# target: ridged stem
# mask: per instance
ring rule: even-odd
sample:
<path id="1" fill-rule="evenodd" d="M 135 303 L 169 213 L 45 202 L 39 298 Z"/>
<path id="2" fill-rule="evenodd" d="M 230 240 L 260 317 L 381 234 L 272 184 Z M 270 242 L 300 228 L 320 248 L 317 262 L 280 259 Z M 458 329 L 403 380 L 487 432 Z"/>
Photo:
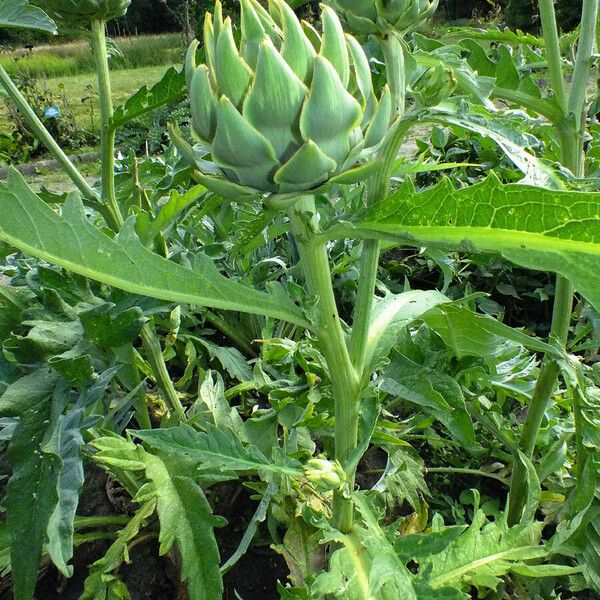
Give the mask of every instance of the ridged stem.
<path id="1" fill-rule="evenodd" d="M 112 91 L 105 28 L 105 22 L 101 20 L 93 20 L 91 29 L 90 42 L 95 60 L 98 85 L 101 120 L 101 143 L 102 201 L 109 211 L 112 219 L 108 224 L 113 230 L 118 231 L 124 222 L 122 214 L 116 197 L 114 168 L 115 142 L 115 130 L 112 125 L 113 110 Z M 168 372 L 160 344 L 155 332 L 150 324 L 146 322 L 141 331 L 142 342 L 157 383 L 169 408 L 179 420 L 185 419 L 185 412 Z"/>
<path id="2" fill-rule="evenodd" d="M 346 470 L 358 440 L 358 402 L 360 391 L 360 383 L 351 361 L 336 303 L 333 288 L 331 270 L 325 242 L 315 238 L 319 228 L 314 196 L 302 196 L 289 211 L 291 229 L 298 248 L 300 262 L 309 292 L 318 299 L 318 320 L 316 330 L 329 370 L 335 408 L 335 457 Z M 333 515 L 333 526 L 343 532 L 349 532 L 353 524 L 353 508 L 351 499 L 341 491 L 334 494 Z M 348 489 L 352 490 L 354 486 L 354 472 L 347 472 Z"/>
<path id="3" fill-rule="evenodd" d="M 33 132 L 44 145 L 50 153 L 60 164 L 65 172 L 86 199 L 94 201 L 97 205 L 98 196 L 72 162 L 57 143 L 28 103 L 26 99 L 14 83 L 4 68 L 0 64 L 0 82 L 5 90 L 20 112 Z"/>
<path id="4" fill-rule="evenodd" d="M 376 239 L 364 241 L 359 267 L 359 277 L 356 304 L 353 317 L 353 323 L 350 341 L 350 353 L 353 364 L 363 383 L 369 375 L 368 369 L 369 365 L 365 365 L 365 352 L 368 340 L 368 336 L 380 255 L 380 242 Z M 377 174 L 370 180 L 367 191 L 367 204 L 372 205 L 386 198 L 390 189 L 390 180 L 399 149 L 407 132 L 414 121 L 410 119 L 398 121 L 390 137 L 383 148 L 383 163 Z"/>
<path id="5" fill-rule="evenodd" d="M 568 100 L 565 91 L 555 14 L 552 0 L 540 0 L 540 9 L 552 88 L 559 103 L 565 109 L 578 110 L 581 117 L 578 121 L 578 127 L 567 126 L 563 123 L 557 123 L 561 162 L 577 177 L 584 176 L 583 145 L 583 134 L 585 126 L 583 111 L 587 81 L 579 82 L 575 88 L 575 80 Z M 560 374 L 560 368 L 554 357 L 545 356 L 528 410 L 519 442 L 519 448 L 528 458 L 532 458 L 544 415 Z M 559 275 L 556 279 L 554 304 L 550 336 L 564 348 L 567 342 L 573 303 L 573 287 L 567 279 Z M 590 34 L 594 35 L 598 10 L 598 0 L 584 0 L 584 9 L 582 14 L 581 31 L 583 38 L 580 42 L 576 64 L 576 71 L 580 80 L 584 72 L 588 77 L 593 43 Z M 527 476 L 525 466 L 515 459 L 511 481 L 508 512 L 508 524 L 515 524 L 520 520 L 527 492 Z"/>
<path id="6" fill-rule="evenodd" d="M 554 0 L 539 0 L 539 10 L 545 44 L 546 56 L 548 65 L 551 87 L 562 110 L 566 115 L 568 103 L 563 72 L 558 30 L 554 6 Z"/>
<path id="7" fill-rule="evenodd" d="M 110 125 L 113 114 L 112 90 L 108 60 L 108 51 L 107 47 L 104 20 L 93 20 L 90 36 L 90 43 L 95 61 L 99 95 L 101 128 L 101 166 L 102 198 L 103 202 L 109 209 L 116 225 L 120 229 L 123 221 L 116 197 L 114 171 L 115 136 L 114 130 Z"/>
<path id="8" fill-rule="evenodd" d="M 596 33 L 596 26 L 598 19 L 598 0 L 583 0 L 580 33 L 573 75 L 570 88 L 568 108 L 570 112 L 574 114 L 576 119 L 577 129 L 581 130 L 584 117 L 584 110 L 587 88 L 592 62 L 592 57 L 593 49 Z"/>

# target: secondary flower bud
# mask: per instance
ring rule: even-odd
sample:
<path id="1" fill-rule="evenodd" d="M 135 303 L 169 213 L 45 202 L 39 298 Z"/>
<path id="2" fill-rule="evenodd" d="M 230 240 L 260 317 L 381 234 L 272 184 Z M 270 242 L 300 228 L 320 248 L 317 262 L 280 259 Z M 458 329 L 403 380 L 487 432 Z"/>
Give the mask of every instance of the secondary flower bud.
<path id="1" fill-rule="evenodd" d="M 391 30 L 404 34 L 415 29 L 436 10 L 439 0 L 326 0 L 328 4 L 336 10 L 342 19 L 347 29 L 358 34 L 387 33 Z"/>
<path id="2" fill-rule="evenodd" d="M 304 469 L 305 476 L 314 487 L 322 491 L 330 491 L 340 489 L 346 481 L 346 474 L 338 461 L 331 461 L 321 458 L 312 458 L 307 463 Z"/>
<path id="3" fill-rule="evenodd" d="M 189 147 L 181 152 L 194 161 L 206 186 L 223 195 L 235 197 L 247 193 L 300 193 L 318 188 L 331 178 L 348 170 L 377 147 L 387 131 L 391 116 L 391 99 L 387 87 L 379 99 L 375 96 L 368 59 L 359 43 L 353 38 L 344 34 L 338 17 L 330 7 L 322 7 L 322 37 L 306 23 L 304 28 L 290 7 L 281 0 L 271 0 L 272 16 L 255 0 L 241 0 L 241 38 L 237 44 L 231 20 L 223 19 L 220 2 L 216 2 L 214 16 L 207 14 L 204 30 L 205 64 L 195 66 L 196 43 L 191 46 L 186 63 L 194 134 L 203 147 L 210 151 L 211 162 L 203 160 Z M 174 136 L 175 144 L 184 141 Z"/>
<path id="4" fill-rule="evenodd" d="M 427 68 L 414 82 L 409 85 L 410 92 L 417 105 L 421 107 L 431 107 L 439 104 L 450 96 L 456 88 L 457 82 L 452 70 L 440 63 L 435 66 Z"/>
<path id="5" fill-rule="evenodd" d="M 57 21 L 71 27 L 79 27 L 88 25 L 95 20 L 101 20 L 106 21 L 123 16 L 126 12 L 132 0 L 44 0 L 37 2 L 45 11 Z"/>

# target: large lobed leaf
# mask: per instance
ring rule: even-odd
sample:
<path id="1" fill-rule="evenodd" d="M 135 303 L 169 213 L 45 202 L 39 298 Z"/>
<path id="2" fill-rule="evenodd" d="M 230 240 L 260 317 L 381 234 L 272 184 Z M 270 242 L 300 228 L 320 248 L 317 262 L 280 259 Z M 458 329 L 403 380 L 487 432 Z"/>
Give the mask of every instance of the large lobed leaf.
<path id="1" fill-rule="evenodd" d="M 5 28 L 21 28 L 32 29 L 52 33 L 56 33 L 56 26 L 53 20 L 49 17 L 39 8 L 30 5 L 27 0 L 0 0 L 0 29 Z"/>
<path id="2" fill-rule="evenodd" d="M 186 303 L 263 315 L 289 321 L 304 326 L 308 325 L 299 310 L 280 288 L 272 288 L 270 293 L 261 292 L 226 278 L 219 273 L 210 259 L 201 257 L 191 269 L 165 259 L 145 249 L 133 232 L 133 221 L 128 221 L 118 237 L 113 239 L 92 225 L 85 215 L 82 203 L 76 195 L 71 195 L 65 204 L 61 214 L 57 214 L 29 189 L 23 177 L 14 170 L 9 173 L 7 182 L 0 182 L 0 239 L 32 255 L 89 278 L 133 293 L 179 303 Z"/>
<path id="3" fill-rule="evenodd" d="M 544 189 L 518 184 L 502 185 L 495 175 L 490 175 L 484 182 L 457 191 L 447 179 L 433 188 L 417 193 L 411 182 L 407 182 L 390 197 L 368 209 L 350 222 L 337 224 L 323 234 L 330 238 L 353 237 L 389 239 L 410 245 L 428 244 L 468 252 L 486 252 L 499 253 L 517 265 L 534 270 L 555 272 L 569 279 L 578 291 L 600 311 L 600 285 L 598 267 L 600 256 L 600 193 L 589 193 Z"/>

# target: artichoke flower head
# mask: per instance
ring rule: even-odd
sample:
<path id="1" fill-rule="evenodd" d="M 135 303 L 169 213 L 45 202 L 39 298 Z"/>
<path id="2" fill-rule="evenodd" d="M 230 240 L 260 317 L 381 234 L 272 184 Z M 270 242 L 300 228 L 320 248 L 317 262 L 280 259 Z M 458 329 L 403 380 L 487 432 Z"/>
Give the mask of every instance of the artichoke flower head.
<path id="1" fill-rule="evenodd" d="M 405 34 L 415 29 L 436 10 L 439 0 L 326 0 L 328 4 L 334 8 L 342 18 L 348 30 L 361 34 L 381 33 L 386 34 L 392 30 L 401 34 Z"/>
<path id="2" fill-rule="evenodd" d="M 173 131 L 173 139 L 185 156 L 194 162 L 201 174 L 199 178 L 209 189 L 228 197 L 259 194 L 298 194 L 315 189 L 336 177 L 344 174 L 366 156 L 371 156 L 387 132 L 391 116 L 391 99 L 387 88 L 378 100 L 374 94 L 369 63 L 359 43 L 353 38 L 344 34 L 336 13 L 329 7 L 322 7 L 322 36 L 307 24 L 302 25 L 291 8 L 281 0 L 271 0 L 269 13 L 255 0 L 241 0 L 241 39 L 237 46 L 230 18 L 223 19 L 220 2 L 216 1 L 214 15 L 207 14 L 204 29 L 206 64 L 195 65 L 197 42 L 189 49 L 186 67 L 192 116 L 192 131 L 200 144 L 193 149 Z M 202 158 L 209 151 L 211 162 Z"/>
<path id="3" fill-rule="evenodd" d="M 106 21 L 123 16 L 126 12 L 132 0 L 43 0 L 43 2 L 38 0 L 37 4 L 47 12 L 51 17 L 69 27 L 81 27 L 88 26 L 93 20 L 101 20 Z"/>

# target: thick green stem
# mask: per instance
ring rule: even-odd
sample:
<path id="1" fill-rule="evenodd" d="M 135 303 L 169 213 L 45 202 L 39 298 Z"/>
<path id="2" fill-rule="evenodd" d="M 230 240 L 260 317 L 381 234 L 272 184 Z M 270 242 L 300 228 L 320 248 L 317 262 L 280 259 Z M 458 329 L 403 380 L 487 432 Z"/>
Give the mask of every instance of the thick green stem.
<path id="1" fill-rule="evenodd" d="M 360 382 L 351 361 L 333 290 L 330 264 L 325 244 L 314 236 L 318 231 L 318 219 L 313 196 L 302 196 L 289 212 L 291 229 L 297 244 L 300 257 L 300 261 L 309 291 L 318 299 L 318 320 L 316 330 L 329 370 L 332 386 L 335 409 L 335 457 L 346 469 L 357 445 L 358 433 L 358 402 L 360 391 Z M 340 491 L 334 495 L 333 518 L 334 526 L 344 532 L 349 532 L 353 523 L 352 501 Z M 354 472 L 347 473 L 349 490 L 354 487 Z"/>
<path id="2" fill-rule="evenodd" d="M 93 20 L 90 41 L 95 60 L 98 83 L 101 123 L 101 163 L 102 185 L 102 200 L 109 210 L 113 219 L 120 229 L 123 221 L 117 201 L 115 191 L 114 164 L 115 142 L 115 132 L 111 125 L 113 114 L 112 92 L 105 29 L 105 22 L 101 20 Z"/>
<path id="3" fill-rule="evenodd" d="M 115 187 L 114 165 L 115 143 L 115 131 L 112 125 L 113 110 L 112 91 L 105 30 L 105 22 L 101 20 L 93 20 L 90 37 L 90 41 L 95 60 L 99 94 L 101 121 L 101 143 L 102 201 L 110 213 L 111 219 L 109 226 L 116 231 L 121 227 L 124 221 L 116 196 Z M 185 412 L 169 375 L 164 359 L 159 341 L 150 324 L 146 323 L 142 328 L 141 337 L 151 367 L 157 383 L 169 408 L 175 415 L 177 419 L 181 420 L 185 418 Z"/>
<path id="4" fill-rule="evenodd" d="M 578 110 L 577 125 L 574 127 L 566 122 L 554 122 L 558 129 L 561 161 L 576 177 L 582 177 L 584 173 L 583 138 L 585 123 L 583 112 L 596 23 L 598 12 L 598 0 L 584 0 L 584 10 L 582 14 L 581 33 L 583 37 L 580 41 L 576 63 L 576 73 L 579 84 L 574 81 L 568 100 L 565 89 L 553 0 L 540 0 L 539 4 L 541 16 L 552 88 L 559 104 L 565 113 Z M 551 398 L 560 373 L 560 368 L 555 359 L 547 356 L 542 365 L 520 438 L 519 448 L 528 458 L 532 458 L 539 432 L 547 406 Z M 562 276 L 557 276 L 554 306 L 551 328 L 551 337 L 564 348 L 567 342 L 573 302 L 573 288 L 570 282 Z M 521 516 L 527 492 L 527 475 L 522 461 L 515 460 L 511 480 L 508 514 L 509 524 L 517 523 Z M 588 21 L 593 18 L 592 24 Z"/>
<path id="5" fill-rule="evenodd" d="M 86 199 L 91 200 L 97 205 L 98 195 L 88 183 L 72 162 L 57 143 L 28 103 L 26 99 L 14 83 L 4 68 L 0 64 L 0 83 L 25 119 L 32 131 L 44 145 L 50 153 L 61 165 L 64 171 L 70 178 Z"/>
<path id="6" fill-rule="evenodd" d="M 587 88 L 592 62 L 592 56 L 596 32 L 596 26 L 598 18 L 598 0 L 583 0 L 581 23 L 579 40 L 573 76 L 570 89 L 568 108 L 570 112 L 575 115 L 577 129 L 581 130 L 584 117 L 584 110 Z"/>
<path id="7" fill-rule="evenodd" d="M 364 241 L 359 268 L 359 279 L 356 305 L 353 318 L 353 324 L 350 342 L 350 355 L 355 369 L 363 383 L 369 375 L 369 365 L 365 364 L 365 352 L 368 336 L 380 255 L 380 243 L 378 239 Z M 377 174 L 370 180 L 367 192 L 367 204 L 372 205 L 385 199 L 389 193 L 392 172 L 401 144 L 414 119 L 399 119 L 393 132 L 382 151 L 383 163 Z"/>
<path id="8" fill-rule="evenodd" d="M 557 25 L 554 7 L 554 0 L 539 0 L 539 9 L 543 32 L 551 86 L 560 107 L 566 115 L 568 104 L 563 72 L 558 30 Z"/>
<path id="9" fill-rule="evenodd" d="M 375 289 L 379 264 L 380 248 L 379 240 L 364 240 L 359 268 L 359 276 L 356 305 L 353 317 L 353 325 L 350 340 L 350 354 L 352 362 L 356 371 L 364 382 L 365 361 L 366 349 Z"/>
<path id="10" fill-rule="evenodd" d="M 532 458 L 539 432 L 545 413 L 548 404 L 555 388 L 560 371 L 560 367 L 554 358 L 547 357 L 542 365 L 531 400 L 519 442 L 519 448 L 528 458 Z M 572 308 L 573 296 L 573 288 L 569 281 L 559 276 L 556 281 L 556 289 L 552 325 L 551 337 L 563 347 L 566 345 Z M 527 493 L 527 474 L 525 466 L 522 461 L 515 460 L 511 480 L 508 516 L 509 524 L 516 524 L 520 519 Z"/>

